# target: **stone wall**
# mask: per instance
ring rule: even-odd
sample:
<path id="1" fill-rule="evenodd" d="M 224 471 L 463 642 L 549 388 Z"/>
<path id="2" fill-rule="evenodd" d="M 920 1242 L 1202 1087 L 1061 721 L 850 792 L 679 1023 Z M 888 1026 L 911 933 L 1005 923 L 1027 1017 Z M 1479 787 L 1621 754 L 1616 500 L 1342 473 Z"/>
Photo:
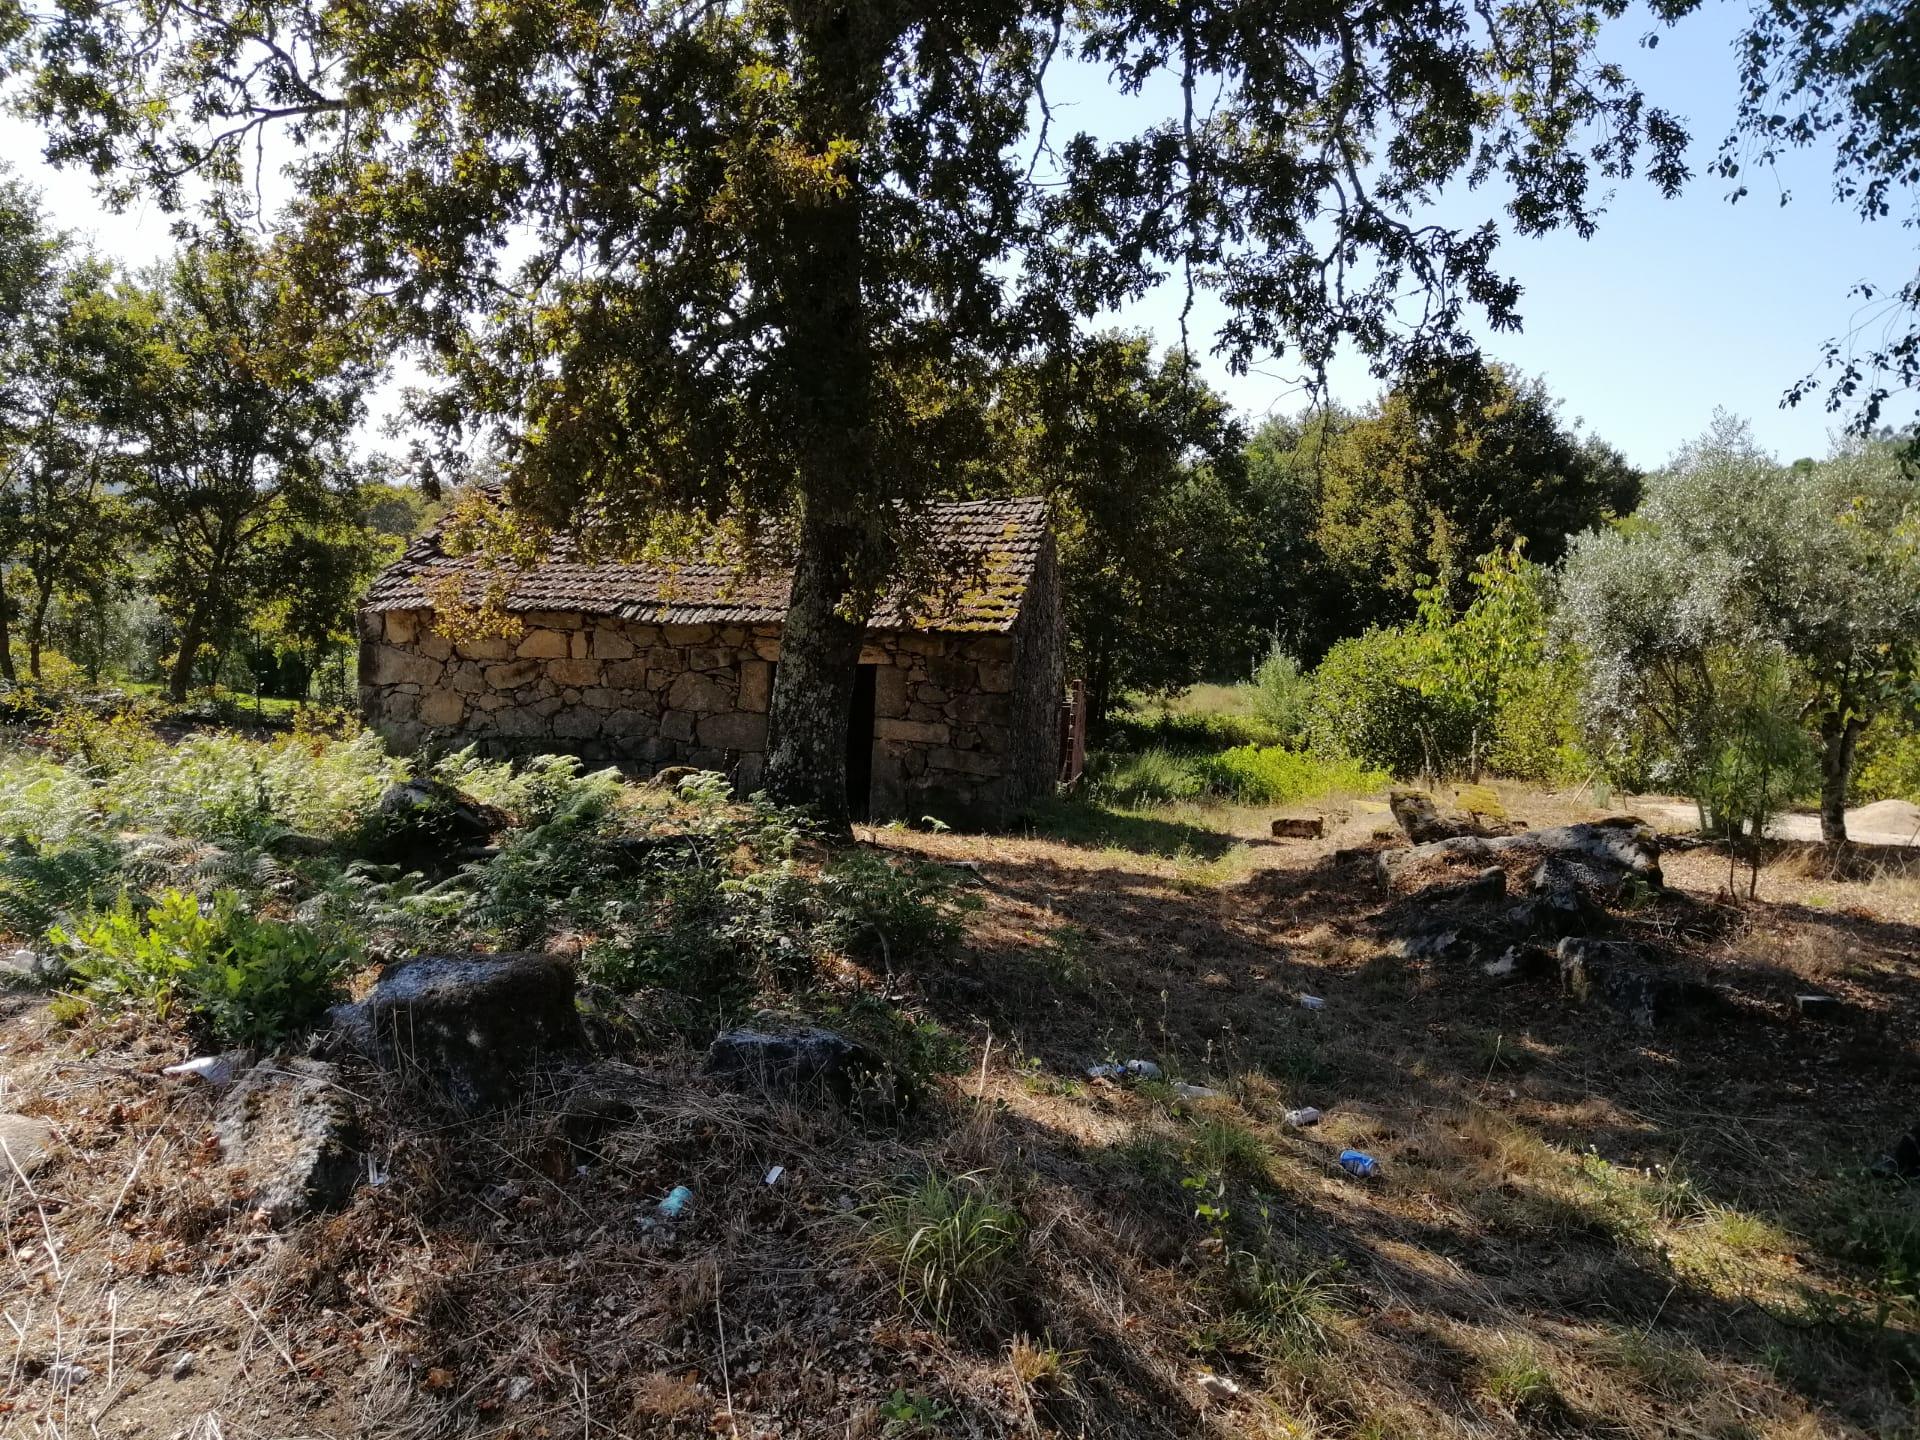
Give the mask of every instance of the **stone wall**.
<path id="1" fill-rule="evenodd" d="M 525 613 L 520 634 L 455 642 L 435 631 L 430 610 L 367 612 L 361 616 L 360 693 L 367 720 L 398 748 L 477 746 L 485 755 L 508 756 L 557 751 L 646 773 L 673 763 L 723 770 L 745 792 L 759 784 L 779 631 L 778 625 L 648 625 L 566 612 Z M 872 811 L 881 816 L 932 814 L 975 823 L 1005 818 L 1031 793 L 1030 776 L 1009 768 L 1015 738 L 1016 636 L 876 632 L 868 637 L 860 661 L 876 666 Z"/>

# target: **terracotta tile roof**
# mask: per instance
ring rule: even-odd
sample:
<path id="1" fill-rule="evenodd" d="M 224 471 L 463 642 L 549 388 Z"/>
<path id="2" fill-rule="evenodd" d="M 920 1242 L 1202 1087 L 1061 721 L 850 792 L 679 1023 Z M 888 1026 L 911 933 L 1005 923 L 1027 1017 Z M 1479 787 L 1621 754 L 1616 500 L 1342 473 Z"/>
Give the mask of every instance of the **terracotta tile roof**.
<path id="1" fill-rule="evenodd" d="M 692 563 L 667 566 L 580 563 L 563 541 L 548 560 L 529 568 L 501 571 L 476 555 L 447 555 L 438 526 L 414 540 L 400 559 L 375 579 L 362 605 L 368 611 L 429 609 L 451 579 L 473 604 L 494 586 L 504 586 L 508 611 L 574 611 L 654 624 L 777 623 L 785 616 L 790 572 L 746 576 L 733 567 Z M 1044 500 L 1027 497 L 1007 500 L 945 502 L 934 507 L 935 544 L 956 558 L 952 584 L 910 606 L 899 593 L 884 599 L 870 622 L 871 630 L 1008 631 L 1016 619 L 1048 532 Z"/>

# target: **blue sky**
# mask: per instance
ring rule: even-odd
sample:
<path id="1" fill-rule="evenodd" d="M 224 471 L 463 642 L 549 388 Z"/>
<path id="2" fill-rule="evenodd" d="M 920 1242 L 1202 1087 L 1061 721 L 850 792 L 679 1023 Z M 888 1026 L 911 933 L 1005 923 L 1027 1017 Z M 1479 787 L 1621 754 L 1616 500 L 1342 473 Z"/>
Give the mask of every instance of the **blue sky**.
<path id="1" fill-rule="evenodd" d="M 1605 45 L 1657 103 L 1684 115 L 1693 134 L 1693 180 L 1679 200 L 1667 201 L 1641 179 L 1619 185 L 1594 238 L 1506 239 L 1501 260 L 1524 285 L 1522 334 L 1483 335 L 1489 354 L 1547 380 L 1566 412 L 1650 468 L 1705 429 L 1716 406 L 1750 418 L 1761 441 L 1784 458 L 1823 453 L 1835 421 L 1817 398 L 1791 410 L 1779 407 L 1784 390 L 1818 364 L 1822 342 L 1850 328 L 1858 305 L 1848 290 L 1861 279 L 1896 283 L 1914 271 L 1914 235 L 1893 221 L 1868 225 L 1831 199 L 1825 155 L 1796 154 L 1777 176 L 1756 179 L 1748 199 L 1729 205 L 1726 183 L 1704 173 L 1735 112 L 1735 61 L 1730 49 L 1746 7 L 1720 3 L 1667 31 L 1651 52 L 1638 44 L 1652 22 L 1631 12 L 1610 32 Z M 166 217 L 151 206 L 117 216 L 101 211 L 83 175 L 53 173 L 37 161 L 38 137 L 29 126 L 0 120 L 0 154 L 45 191 L 56 222 L 91 237 L 102 250 L 128 263 L 142 263 L 170 248 Z M 1061 130 L 1112 134 L 1153 121 L 1156 100 L 1116 98 L 1097 77 L 1067 74 L 1053 88 Z M 1249 416 L 1292 411 L 1303 403 L 1294 378 L 1272 370 L 1234 377 L 1212 364 L 1209 377 Z M 1114 321 L 1153 331 L 1164 344 L 1177 339 L 1181 295 L 1166 287 Z M 1380 388 L 1357 359 L 1347 359 L 1333 374 L 1336 397 L 1357 404 Z M 1442 207 L 1451 219 L 1482 219 L 1498 201 L 1485 193 L 1446 196 Z M 1203 300 L 1192 325 L 1199 344 L 1210 320 Z M 1792 204 L 1776 203 L 1781 188 L 1792 191 Z M 1889 418 L 1911 417 L 1910 405 Z"/>
<path id="2" fill-rule="evenodd" d="M 1828 154 L 1796 154 L 1775 174 L 1752 178 L 1752 193 L 1736 205 L 1727 202 L 1729 183 L 1705 173 L 1734 117 L 1737 94 L 1733 52 L 1746 7 L 1723 2 L 1662 33 L 1653 51 L 1639 44 L 1654 22 L 1632 11 L 1605 37 L 1604 47 L 1656 103 L 1684 116 L 1694 139 L 1690 155 L 1694 178 L 1679 199 L 1667 200 L 1641 178 L 1619 185 L 1593 240 L 1564 233 L 1535 241 L 1506 236 L 1500 262 L 1524 285 L 1522 334 L 1480 332 L 1487 353 L 1546 380 L 1566 409 L 1641 465 L 1653 468 L 1706 429 L 1716 406 L 1750 418 L 1762 443 L 1786 459 L 1824 453 L 1837 419 L 1824 409 L 1824 393 L 1786 411 L 1779 404 L 1787 388 L 1818 365 L 1823 341 L 1848 331 L 1859 303 L 1847 293 L 1860 279 L 1897 283 L 1914 272 L 1916 237 L 1893 220 L 1868 225 L 1831 198 Z M 1068 78 L 1059 128 L 1107 135 L 1140 125 L 1134 108 L 1152 111 L 1155 101 L 1116 101 L 1101 85 Z M 1209 376 L 1240 409 L 1255 417 L 1301 406 L 1296 377 L 1278 370 L 1235 377 L 1213 364 Z M 1170 287 L 1116 320 L 1176 340 L 1183 293 Z M 1331 376 L 1338 399 L 1364 402 L 1381 388 L 1357 358 L 1348 358 Z M 1445 218 L 1462 223 L 1495 216 L 1499 197 L 1463 191 L 1444 197 Z M 1200 300 L 1191 325 L 1197 349 L 1209 310 Z M 1889 409 L 1889 420 L 1913 415 L 1909 406 Z"/>

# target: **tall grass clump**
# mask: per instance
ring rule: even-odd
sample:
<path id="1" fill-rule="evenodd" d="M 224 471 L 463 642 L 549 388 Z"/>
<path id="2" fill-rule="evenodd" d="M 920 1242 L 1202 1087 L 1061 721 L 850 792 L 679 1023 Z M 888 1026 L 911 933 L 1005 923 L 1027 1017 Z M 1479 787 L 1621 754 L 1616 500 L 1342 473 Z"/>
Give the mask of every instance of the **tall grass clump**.
<path id="1" fill-rule="evenodd" d="M 1194 758 L 1163 747 L 1154 747 L 1134 753 L 1100 757 L 1090 769 L 1089 788 L 1094 799 L 1123 809 L 1145 809 L 1197 798 L 1205 788 Z"/>
<path id="2" fill-rule="evenodd" d="M 1302 670 L 1297 659 L 1276 643 L 1254 671 L 1251 682 L 1254 714 L 1272 730 L 1278 743 L 1294 745 L 1303 733 L 1312 706 L 1313 686 L 1311 677 Z"/>
<path id="3" fill-rule="evenodd" d="M 1016 1269 L 1025 1225 L 1017 1210 L 996 1195 L 979 1174 L 949 1175 L 936 1171 L 881 1195 L 867 1208 L 867 1242 L 870 1253 L 894 1272 L 899 1299 L 919 1318 L 941 1330 L 980 1328 L 1002 1308 L 1010 1281 Z"/>
<path id="4" fill-rule="evenodd" d="M 1387 783 L 1387 775 L 1351 758 L 1329 758 L 1280 747 L 1241 746 L 1196 761 L 1195 770 L 1207 793 L 1245 805 L 1286 805 L 1343 792 L 1362 792 L 1377 789 Z"/>

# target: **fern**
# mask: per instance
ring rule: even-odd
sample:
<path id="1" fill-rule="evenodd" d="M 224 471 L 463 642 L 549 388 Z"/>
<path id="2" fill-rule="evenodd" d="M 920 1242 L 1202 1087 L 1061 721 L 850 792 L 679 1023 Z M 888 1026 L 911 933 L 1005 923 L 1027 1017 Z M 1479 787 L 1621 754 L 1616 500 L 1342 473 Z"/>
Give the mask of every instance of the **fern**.
<path id="1" fill-rule="evenodd" d="M 59 917 L 92 907 L 120 887 L 120 857 L 118 848 L 104 841 L 84 840 L 58 848 L 41 849 L 30 842 L 17 842 L 14 848 L 0 855 L 0 925 L 13 935 L 37 940 Z"/>

